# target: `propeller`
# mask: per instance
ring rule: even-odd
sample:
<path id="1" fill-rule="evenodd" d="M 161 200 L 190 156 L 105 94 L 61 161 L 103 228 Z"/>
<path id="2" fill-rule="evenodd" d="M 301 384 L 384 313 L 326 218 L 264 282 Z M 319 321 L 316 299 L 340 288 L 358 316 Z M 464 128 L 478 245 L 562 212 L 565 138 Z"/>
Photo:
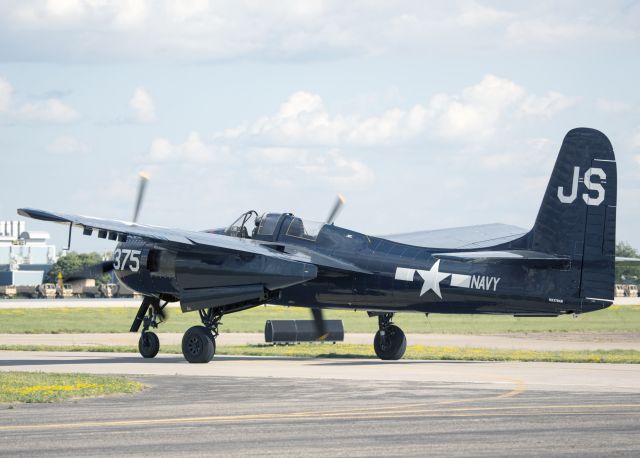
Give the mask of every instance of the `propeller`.
<path id="1" fill-rule="evenodd" d="M 327 333 L 324 321 L 323 313 L 322 309 L 318 308 L 312 308 L 311 310 L 315 329 L 318 340 L 323 341 L 328 337 L 328 333 Z"/>
<path id="2" fill-rule="evenodd" d="M 83 280 L 97 277 L 105 273 L 108 273 L 114 270 L 114 265 L 113 260 L 103 261 L 103 262 L 87 266 L 82 269 L 71 273 L 65 280 L 68 282 Z M 137 193 L 132 221 L 137 222 L 147 184 L 149 180 L 149 175 L 144 172 L 140 172 L 139 175 L 140 179 Z M 157 311 L 164 319 L 164 313 L 161 308 Z"/>
<path id="3" fill-rule="evenodd" d="M 311 310 L 315 328 L 319 341 L 324 341 L 328 336 L 326 328 L 322 309 L 318 308 L 312 308 Z M 346 199 L 340 194 L 338 194 L 333 206 L 326 220 L 326 224 L 333 224 L 335 220 L 341 211 L 346 201 Z"/>
<path id="4" fill-rule="evenodd" d="M 139 175 L 140 179 L 139 183 L 137 196 L 133 215 L 132 222 L 137 222 L 139 214 L 147 183 L 149 179 L 149 175 L 145 172 L 140 172 Z"/>
<path id="5" fill-rule="evenodd" d="M 346 201 L 344 197 L 340 194 L 338 194 L 335 202 L 326 220 L 327 225 L 328 224 L 333 224 L 335 220 L 341 211 L 343 206 Z"/>
<path id="6" fill-rule="evenodd" d="M 97 277 L 105 273 L 111 272 L 114 268 L 112 259 L 99 263 L 87 266 L 77 271 L 71 273 L 66 279 L 67 282 L 71 282 L 81 280 L 93 278 Z"/>

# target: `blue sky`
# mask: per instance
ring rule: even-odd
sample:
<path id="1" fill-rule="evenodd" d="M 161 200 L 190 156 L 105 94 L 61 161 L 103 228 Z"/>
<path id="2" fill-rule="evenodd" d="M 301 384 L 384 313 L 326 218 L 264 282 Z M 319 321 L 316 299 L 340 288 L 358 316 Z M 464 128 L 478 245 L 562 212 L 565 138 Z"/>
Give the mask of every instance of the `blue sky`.
<path id="1" fill-rule="evenodd" d="M 337 223 L 372 235 L 495 222 L 531 227 L 564 134 L 575 126 L 599 128 L 611 139 L 618 159 L 618 237 L 640 248 L 640 2 L 566 2 L 282 1 L 155 1 L 52 0 L 3 2 L 0 6 L 0 151 L 3 166 L 1 219 L 15 218 L 15 209 L 24 206 L 123 219 L 130 219 L 139 170 L 152 175 L 140 222 L 193 229 L 225 226 L 244 210 L 289 211 L 311 219 L 324 219 L 338 191 L 348 202 Z M 75 249 L 106 249 L 113 244 L 76 234 Z M 65 228 L 31 221 L 28 227 L 51 231 L 58 246 L 65 244 Z"/>

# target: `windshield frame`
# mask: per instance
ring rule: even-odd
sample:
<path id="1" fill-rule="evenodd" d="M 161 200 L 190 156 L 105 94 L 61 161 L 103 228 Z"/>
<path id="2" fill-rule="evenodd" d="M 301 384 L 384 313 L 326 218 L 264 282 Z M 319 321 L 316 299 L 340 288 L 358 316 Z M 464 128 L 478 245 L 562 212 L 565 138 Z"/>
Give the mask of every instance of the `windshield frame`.
<path id="1" fill-rule="evenodd" d="M 255 223 L 256 218 L 258 218 L 258 213 L 254 210 L 249 210 L 241 215 L 230 225 L 226 227 L 224 231 L 224 235 L 242 238 L 251 238 L 248 226 L 251 220 Z"/>
<path id="2" fill-rule="evenodd" d="M 287 236 L 301 239 L 313 242 L 317 241 L 318 237 L 322 230 L 327 224 L 324 222 L 309 220 L 294 216 L 289 224 L 285 233 Z"/>

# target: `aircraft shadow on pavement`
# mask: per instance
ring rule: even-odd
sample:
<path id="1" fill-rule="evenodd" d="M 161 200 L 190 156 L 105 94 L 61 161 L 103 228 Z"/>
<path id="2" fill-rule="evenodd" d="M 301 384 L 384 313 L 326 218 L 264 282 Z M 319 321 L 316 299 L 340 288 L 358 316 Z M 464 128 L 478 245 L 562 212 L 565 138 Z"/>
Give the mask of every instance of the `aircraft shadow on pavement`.
<path id="1" fill-rule="evenodd" d="M 325 359 L 321 361 L 314 361 L 312 364 L 330 366 L 369 366 L 392 365 L 408 365 L 431 364 L 470 364 L 487 363 L 491 361 L 477 361 L 455 360 L 401 360 L 393 361 L 371 360 L 357 360 L 353 359 L 345 360 L 333 360 L 329 361 Z"/>
<path id="2" fill-rule="evenodd" d="M 125 356 L 107 356 L 98 358 L 93 357 L 83 358 L 74 357 L 73 359 L 60 358 L 50 359 L 16 359 L 12 360 L 6 359 L 0 360 L 0 367 L 32 366 L 61 365 L 76 365 L 99 364 L 107 365 L 112 364 L 172 364 L 179 363 L 190 364 L 181 356 L 163 356 L 159 358 L 149 359 L 133 356 L 129 357 Z M 208 364 L 216 364 L 216 361 L 222 362 L 223 361 L 292 361 L 300 360 L 300 358 L 274 357 L 229 356 L 225 356 L 222 358 L 214 359 Z"/>

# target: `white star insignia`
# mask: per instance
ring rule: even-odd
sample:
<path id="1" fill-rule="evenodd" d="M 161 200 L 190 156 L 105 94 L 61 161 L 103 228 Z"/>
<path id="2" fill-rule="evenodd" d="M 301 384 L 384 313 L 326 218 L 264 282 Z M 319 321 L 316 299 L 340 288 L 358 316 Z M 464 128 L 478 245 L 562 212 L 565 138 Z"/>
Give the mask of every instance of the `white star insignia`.
<path id="1" fill-rule="evenodd" d="M 423 278 L 424 282 L 421 290 L 420 297 L 430 290 L 431 290 L 440 298 L 442 299 L 442 295 L 440 289 L 440 282 L 442 281 L 451 275 L 450 273 L 439 272 L 439 266 L 440 260 L 437 260 L 433 265 L 430 270 L 417 270 L 418 274 Z"/>

